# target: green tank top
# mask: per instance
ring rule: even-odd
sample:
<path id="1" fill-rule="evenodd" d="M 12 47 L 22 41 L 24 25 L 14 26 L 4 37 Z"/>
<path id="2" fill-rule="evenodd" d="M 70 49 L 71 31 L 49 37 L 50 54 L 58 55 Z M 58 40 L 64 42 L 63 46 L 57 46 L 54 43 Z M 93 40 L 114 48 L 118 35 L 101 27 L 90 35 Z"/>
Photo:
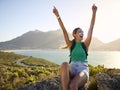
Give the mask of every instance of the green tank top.
<path id="1" fill-rule="evenodd" d="M 85 50 L 83 49 L 82 44 L 81 42 L 76 42 L 75 46 L 72 51 L 71 54 L 71 61 L 79 61 L 86 62 L 87 61 L 86 56 Z"/>

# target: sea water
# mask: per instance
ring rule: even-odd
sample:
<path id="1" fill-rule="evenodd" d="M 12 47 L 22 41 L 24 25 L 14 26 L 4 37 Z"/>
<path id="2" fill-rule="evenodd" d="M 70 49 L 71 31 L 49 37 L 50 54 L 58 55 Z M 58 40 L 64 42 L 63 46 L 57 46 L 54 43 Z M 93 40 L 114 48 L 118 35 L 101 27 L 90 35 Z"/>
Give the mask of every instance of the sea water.
<path id="1" fill-rule="evenodd" d="M 89 64 L 90 64 L 94 66 L 101 65 L 103 65 L 108 68 L 120 68 L 120 51 L 89 51 L 88 53 L 88 57 L 87 59 Z M 24 55 L 31 56 L 39 58 L 43 58 L 58 64 L 60 65 L 62 62 L 69 62 L 69 50 L 14 50 L 11 52 L 17 53 L 15 54 L 20 54 Z"/>

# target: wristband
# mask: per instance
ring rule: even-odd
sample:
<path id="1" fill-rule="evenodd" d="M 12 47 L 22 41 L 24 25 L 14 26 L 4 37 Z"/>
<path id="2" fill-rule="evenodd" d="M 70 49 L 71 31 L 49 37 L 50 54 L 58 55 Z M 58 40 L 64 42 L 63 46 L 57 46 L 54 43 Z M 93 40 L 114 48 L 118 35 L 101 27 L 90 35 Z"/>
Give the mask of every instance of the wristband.
<path id="1" fill-rule="evenodd" d="M 60 19 L 59 15 L 58 17 L 57 15 L 57 19 Z"/>

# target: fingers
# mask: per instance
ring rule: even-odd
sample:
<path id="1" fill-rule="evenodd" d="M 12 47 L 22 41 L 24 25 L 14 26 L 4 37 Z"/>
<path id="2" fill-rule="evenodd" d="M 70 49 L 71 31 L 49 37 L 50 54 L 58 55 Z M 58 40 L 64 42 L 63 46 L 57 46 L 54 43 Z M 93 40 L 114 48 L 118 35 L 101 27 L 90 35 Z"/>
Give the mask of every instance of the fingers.
<path id="1" fill-rule="evenodd" d="M 53 6 L 53 12 L 56 12 L 57 10 L 55 6 Z"/>
<path id="2" fill-rule="evenodd" d="M 56 11 L 56 7 L 54 5 L 53 7 L 53 13 L 57 12 Z"/>
<path id="3" fill-rule="evenodd" d="M 54 10 L 58 10 L 57 9 L 54 5 L 53 8 Z"/>
<path id="4" fill-rule="evenodd" d="M 94 3 L 93 6 L 95 9 L 97 7 Z"/>
<path id="5" fill-rule="evenodd" d="M 53 5 L 53 9 L 56 9 L 55 5 L 54 7 Z"/>
<path id="6" fill-rule="evenodd" d="M 55 6 L 53 6 L 53 12 L 58 18 L 59 14 L 59 13 Z"/>
<path id="7" fill-rule="evenodd" d="M 97 9 L 97 6 L 94 4 L 93 3 L 92 9 L 95 10 Z"/>

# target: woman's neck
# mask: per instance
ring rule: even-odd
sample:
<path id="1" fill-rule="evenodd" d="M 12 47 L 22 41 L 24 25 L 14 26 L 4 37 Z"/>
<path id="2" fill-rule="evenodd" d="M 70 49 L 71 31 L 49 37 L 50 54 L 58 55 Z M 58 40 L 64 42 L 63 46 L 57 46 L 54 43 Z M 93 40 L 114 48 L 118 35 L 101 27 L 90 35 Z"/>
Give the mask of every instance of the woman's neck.
<path id="1" fill-rule="evenodd" d="M 81 42 L 81 40 L 76 40 L 75 38 L 75 42 Z"/>

